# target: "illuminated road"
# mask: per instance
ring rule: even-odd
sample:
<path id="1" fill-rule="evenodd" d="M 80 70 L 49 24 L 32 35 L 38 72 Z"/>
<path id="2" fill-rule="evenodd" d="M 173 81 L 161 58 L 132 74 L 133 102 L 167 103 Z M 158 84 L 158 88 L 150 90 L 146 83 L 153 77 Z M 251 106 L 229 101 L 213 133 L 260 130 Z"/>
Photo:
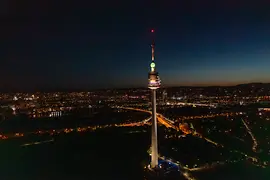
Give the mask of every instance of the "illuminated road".
<path id="1" fill-rule="evenodd" d="M 188 180 L 196 180 L 189 172 L 188 173 L 186 169 L 180 162 L 176 162 L 171 159 L 166 158 L 163 156 L 158 158 L 168 163 L 174 164 L 174 165 L 178 167 L 181 174 Z"/>
<path id="2" fill-rule="evenodd" d="M 192 135 L 200 138 L 205 140 L 210 143 L 216 146 L 218 146 L 224 148 L 224 145 L 218 143 L 211 140 L 211 139 L 204 137 L 199 133 L 198 133 L 195 131 L 191 132 L 191 133 L 186 131 L 185 129 L 180 129 L 173 125 L 169 122 L 167 120 L 164 116 L 158 113 L 157 114 L 157 119 L 160 123 L 164 125 L 168 128 L 172 128 L 176 130 L 180 130 L 187 135 L 187 134 L 191 134 Z M 242 152 L 236 151 L 234 151 L 244 155 L 247 159 L 251 159 L 253 163 L 258 163 L 258 159 L 255 157 L 250 156 Z M 144 112 L 150 113 L 151 114 L 153 112 L 145 110 L 136 108 L 130 108 L 122 107 L 123 109 L 139 111 Z M 257 145 L 257 142 L 253 135 L 251 132 L 253 139 L 254 143 L 253 149 L 256 149 Z M 260 164 L 253 164 L 260 167 L 264 168 L 266 167 Z M 247 129 L 251 130 L 249 128 Z M 250 132 L 252 131 L 248 131 Z M 255 139 L 255 142 L 254 140 Z"/>
<path id="3" fill-rule="evenodd" d="M 187 131 L 186 129 L 182 129 L 181 126 L 178 128 L 171 123 L 162 115 L 158 113 L 157 114 L 157 118 L 158 122 L 164 125 L 168 128 L 172 128 L 176 130 L 180 130 L 187 135 L 188 134 L 190 134 L 196 137 L 198 137 L 205 140 L 210 143 L 216 146 L 218 146 L 224 148 L 224 145 L 218 143 L 211 140 L 207 138 L 202 136 L 201 134 L 196 132 L 197 131 Z M 183 169 L 190 171 L 194 171 L 203 170 L 216 167 L 218 165 L 223 165 L 221 164 L 225 162 L 217 162 L 219 163 L 214 163 L 210 165 L 208 164 L 200 167 L 192 168 L 191 169 L 186 167 L 182 166 Z M 240 154 L 245 156 L 247 158 L 245 159 L 250 159 L 253 163 L 255 165 L 262 168 L 266 168 L 265 167 L 262 163 L 259 163 L 259 160 L 255 157 L 250 156 L 242 152 L 240 152 L 236 150 L 231 150 L 233 151 Z M 136 111 L 145 112 L 151 114 L 153 113 L 150 111 L 145 110 L 136 108 L 122 107 L 120 107 L 120 108 L 128 110 L 132 110 Z M 150 125 L 149 121 L 145 122 L 145 120 L 140 122 L 134 123 L 134 125 L 142 125 L 146 124 Z M 179 165 L 180 167 L 180 164 L 175 162 L 173 162 Z M 191 179 L 188 180 L 192 180 L 192 178 L 190 177 L 187 178 L 191 178 Z M 152 118 L 150 117 L 148 120 L 149 120 Z M 185 176 L 184 173 L 183 175 Z M 190 174 L 185 174 L 188 175 Z"/>
<path id="4" fill-rule="evenodd" d="M 192 106 L 197 107 L 195 106 L 207 107 L 211 107 L 215 108 L 218 106 L 215 104 L 210 104 L 196 103 L 192 103 L 180 102 L 176 102 L 174 103 L 167 103 L 167 105 L 177 105 L 188 106 Z"/>
<path id="5" fill-rule="evenodd" d="M 251 130 L 245 121 L 242 119 L 242 121 L 244 125 L 245 126 L 247 131 L 250 135 L 253 141 L 253 145 L 252 150 L 255 152 L 257 152 L 257 148 L 258 144 L 256 139 Z"/>
<path id="6" fill-rule="evenodd" d="M 174 125 L 173 126 L 173 121 L 170 120 L 165 117 L 161 114 L 157 113 L 157 118 L 158 122 L 164 125 L 165 127 L 174 129 L 178 131 L 179 130 L 186 134 L 192 134 L 194 136 L 204 139 L 208 142 L 214 144 L 215 146 L 219 146 L 223 147 L 223 145 L 213 141 L 205 137 L 204 137 L 200 134 L 196 132 L 191 132 L 193 133 L 188 132 L 184 129 L 179 128 Z M 149 124 L 148 121 L 150 121 L 151 117 L 146 121 L 142 121 L 134 123 L 130 123 L 121 125 L 122 126 L 139 126 L 147 124 Z M 153 113 L 150 111 L 137 108 L 123 107 L 117 107 L 123 109 L 136 111 L 145 112 L 151 114 Z"/>
<path id="7" fill-rule="evenodd" d="M 223 147 L 223 145 L 213 141 L 205 137 L 204 137 L 200 134 L 196 132 L 189 132 L 184 129 L 179 128 L 174 125 L 173 125 L 172 121 L 168 119 L 161 114 L 157 113 L 157 118 L 158 122 L 164 125 L 165 127 L 174 129 L 178 131 L 179 130 L 186 134 L 192 134 L 194 136 L 204 139 L 208 142 L 214 144 L 215 146 L 219 146 Z M 134 123 L 130 123 L 121 125 L 122 126 L 139 126 L 147 124 L 149 124 L 148 121 L 150 121 L 151 117 L 146 121 L 142 121 Z M 145 112 L 151 114 L 152 114 L 152 112 L 147 110 L 137 108 L 125 107 L 117 107 L 123 109 L 136 111 Z"/>
<path id="8" fill-rule="evenodd" d="M 12 134 L 0 135 L 0 139 L 4 139 L 15 138 L 23 137 L 32 134 L 40 135 L 43 134 L 47 134 L 51 136 L 53 136 L 57 134 L 64 133 L 78 132 L 95 131 L 96 129 L 100 129 L 114 127 L 138 126 L 147 125 L 151 125 L 151 117 L 148 117 L 142 121 L 133 123 L 129 123 L 118 125 L 120 124 L 103 125 L 89 126 L 73 128 L 54 129 L 48 130 L 38 130 L 33 132 L 17 133 Z M 160 157 L 160 159 L 166 159 L 167 162 L 174 163 L 174 164 L 179 166 L 182 170 L 182 174 L 186 179 L 191 180 L 195 180 L 188 171 L 189 172 L 198 171 L 216 167 L 217 165 L 221 165 L 225 162 L 218 162 L 210 164 L 207 164 L 199 167 L 189 168 L 185 166 L 183 166 L 180 162 L 167 159 L 164 157 Z M 177 127 L 169 120 L 162 115 L 157 113 L 157 118 L 158 122 L 164 125 L 169 128 L 172 128 L 176 130 L 180 130 L 184 132 L 182 133 L 189 134 L 204 139 L 209 142 L 217 146 L 224 147 L 224 146 L 204 137 L 200 134 L 195 131 L 191 132 L 192 133 L 185 131 L 187 130 L 183 129 Z M 250 156 L 242 152 L 240 152 L 236 150 L 231 150 L 231 152 L 240 153 L 238 154 L 244 155 L 246 159 L 250 159 L 254 165 L 255 165 L 262 168 L 267 168 L 264 166 L 266 165 L 261 162 L 255 157 Z M 151 111 L 135 108 L 121 107 L 119 108 L 130 110 L 145 112 L 150 114 L 151 116 Z M 39 144 L 52 142 L 54 140 L 50 140 L 48 141 L 44 141 L 29 143 L 22 145 L 23 146 L 37 145 Z M 246 126 L 247 130 L 251 132 L 244 120 L 243 121 L 243 122 Z M 256 142 L 253 147 L 257 148 L 257 146 Z M 252 133 L 251 133 L 253 138 L 254 137 Z"/>
<path id="9" fill-rule="evenodd" d="M 169 163 L 174 164 L 174 165 L 179 167 L 179 170 L 186 179 L 191 180 L 195 180 L 195 179 L 190 172 L 201 171 L 209 169 L 212 169 L 218 166 L 219 166 L 231 163 L 236 163 L 244 160 L 246 159 L 232 160 L 228 160 L 225 162 L 219 162 L 221 161 L 214 162 L 210 164 L 206 163 L 208 164 L 202 165 L 197 167 L 189 168 L 186 166 L 185 166 L 178 161 L 173 160 L 169 158 L 163 157 L 165 156 L 160 156 L 159 158 Z M 255 161 L 257 160 L 252 157 L 245 155 L 247 159 L 251 159 L 251 160 Z M 255 165 L 262 168 L 266 168 L 266 166 L 258 164 L 253 164 Z M 240 152 L 237 153 L 240 153 L 244 155 L 244 154 Z"/>
<path id="10" fill-rule="evenodd" d="M 29 143 L 27 143 L 20 146 L 26 146 L 37 145 L 47 143 L 53 142 L 54 140 L 55 139 L 50 139 L 52 140 L 40 141 Z"/>
<path id="11" fill-rule="evenodd" d="M 179 129 L 175 126 L 174 126 L 172 122 L 174 121 L 169 120 L 162 115 L 158 113 L 157 114 L 157 118 L 158 122 L 162 124 L 168 128 L 172 128 L 177 130 Z M 150 111 L 136 108 L 124 107 L 118 107 L 120 108 L 128 110 L 139 111 L 139 112 L 143 112 L 151 114 L 153 113 Z M 140 125 L 144 125 L 142 124 L 146 123 L 145 120 L 140 122 L 134 123 L 133 122 L 134 126 Z M 151 117 L 148 119 L 150 122 Z"/>
<path id="12" fill-rule="evenodd" d="M 89 126 L 73 128 L 64 128 L 60 129 L 42 130 L 38 130 L 31 132 L 18 133 L 10 134 L 4 134 L 6 135 L 0 134 L 0 139 L 3 140 L 14 138 L 25 137 L 23 136 L 34 135 L 40 135 L 44 134 L 53 136 L 54 135 L 62 133 L 66 133 L 77 132 L 85 132 L 90 131 L 88 132 L 94 131 L 98 129 L 108 128 L 111 127 L 115 127 L 115 125 L 101 125 L 103 126 L 98 125 L 96 126 Z"/>
<path id="13" fill-rule="evenodd" d="M 144 120 L 139 122 L 129 123 L 119 124 L 115 126 L 119 127 L 127 127 L 140 126 L 147 125 L 151 125 L 149 121 L 150 121 L 152 117 L 149 117 Z"/>
<path id="14" fill-rule="evenodd" d="M 213 141 L 205 137 L 204 137 L 200 134 L 196 132 L 193 132 L 192 135 L 200 138 L 205 140 L 210 143 L 215 145 L 216 146 L 225 147 L 223 145 Z"/>
<path id="15" fill-rule="evenodd" d="M 207 164 L 197 167 L 193 168 L 189 168 L 185 166 L 178 161 L 173 160 L 169 158 L 165 158 L 164 156 L 159 158 L 170 163 L 174 164 L 178 166 L 182 169 L 188 171 L 199 171 L 213 168 L 219 165 L 222 165 L 226 163 L 224 162 L 215 162 L 211 164 Z"/>
<path id="16" fill-rule="evenodd" d="M 192 174 L 190 172 L 200 171 L 214 168 L 218 166 L 223 165 L 226 163 L 224 162 L 215 162 L 210 164 L 206 164 L 198 167 L 193 168 L 189 168 L 185 166 L 178 161 L 173 160 L 169 158 L 163 157 L 165 156 L 161 156 L 158 158 L 170 164 L 173 164 L 178 167 L 181 174 L 188 180 L 196 180 L 196 178 L 192 176 Z M 238 161 L 233 162 L 235 163 Z"/>
<path id="17" fill-rule="evenodd" d="M 177 119 L 182 121 L 185 120 L 201 119 L 212 118 L 222 116 L 234 116 L 242 114 L 242 112 L 233 112 L 229 113 L 224 113 L 210 114 L 206 115 L 194 116 L 183 116 Z"/>

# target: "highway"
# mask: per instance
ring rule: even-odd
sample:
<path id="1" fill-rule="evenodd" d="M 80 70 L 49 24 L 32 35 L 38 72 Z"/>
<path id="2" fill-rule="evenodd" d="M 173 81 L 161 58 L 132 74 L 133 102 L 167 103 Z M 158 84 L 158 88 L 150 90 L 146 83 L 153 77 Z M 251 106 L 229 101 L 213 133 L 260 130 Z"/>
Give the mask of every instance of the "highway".
<path id="1" fill-rule="evenodd" d="M 199 119 L 212 118 L 222 116 L 234 116 L 242 114 L 242 112 L 233 112 L 229 113 L 224 113 L 210 114 L 206 115 L 194 116 L 183 116 L 177 119 L 182 121 L 185 120 L 195 120 Z"/>
<path id="2" fill-rule="evenodd" d="M 257 152 L 257 149 L 258 143 L 256 139 L 251 130 L 245 121 L 242 119 L 242 121 L 247 131 L 250 135 L 253 141 L 253 145 L 252 148 L 253 152 Z"/>
<path id="3" fill-rule="evenodd" d="M 28 143 L 26 143 L 20 146 L 26 146 L 37 145 L 47 143 L 53 142 L 55 140 L 53 139 L 44 141 L 39 141 Z"/>
<path id="4" fill-rule="evenodd" d="M 53 129 L 49 130 L 38 130 L 33 132 L 17 133 L 12 134 L 0 135 L 0 139 L 4 139 L 15 138 L 23 137 L 32 134 L 48 134 L 52 136 L 56 134 L 62 133 L 81 132 L 90 131 L 94 131 L 97 129 L 107 128 L 112 127 L 123 127 L 134 126 L 151 125 L 151 121 L 150 121 L 152 117 L 150 116 L 143 120 L 139 122 L 119 124 L 90 126 L 81 127 L 73 128 Z M 172 128 L 176 130 L 181 130 L 183 133 L 188 134 L 204 139 L 209 142 L 217 146 L 224 147 L 224 146 L 204 137 L 200 134 L 195 131 L 191 132 L 185 130 L 177 127 L 169 120 L 161 114 L 157 113 L 157 119 L 160 124 L 162 124 L 168 128 Z M 183 169 L 182 174 L 184 176 L 189 180 L 196 180 L 186 171 L 197 171 L 212 168 L 218 165 L 222 165 L 222 162 L 214 163 L 211 165 L 206 165 L 194 168 L 188 168 L 179 163 L 181 162 L 171 160 L 164 157 L 160 157 L 160 159 L 163 159 L 171 163 L 173 163 Z M 260 167 L 265 168 L 267 168 L 255 157 L 250 156 L 242 152 L 240 152 L 236 150 L 230 150 L 243 155 L 248 159 L 252 160 L 253 164 Z M 143 110 L 143 109 L 124 107 L 118 107 L 120 108 L 130 110 L 145 112 L 150 114 L 151 115 L 151 111 Z M 21 146 L 27 146 L 40 144 L 45 143 L 51 142 L 54 140 L 49 140 L 51 141 L 46 141 L 36 142 L 24 144 Z M 243 122 L 246 126 L 247 130 L 251 132 L 244 120 L 243 121 Z M 255 142 L 253 148 L 258 146 Z"/>
<path id="5" fill-rule="evenodd" d="M 157 114 L 157 118 L 158 122 L 162 124 L 168 128 L 172 128 L 178 131 L 179 130 L 180 130 L 187 135 L 188 134 L 190 134 L 196 137 L 198 137 L 216 146 L 218 146 L 224 148 L 224 145 L 223 145 L 212 140 L 206 137 L 203 137 L 203 135 L 195 131 L 187 131 L 187 130 L 180 127 L 181 128 L 179 128 L 172 124 L 170 119 L 170 121 L 165 117 L 162 115 L 158 113 Z M 147 121 L 145 120 L 138 122 L 130 124 L 128 125 L 131 126 L 135 126 L 146 125 L 144 124 L 150 125 L 149 120 L 150 122 L 151 118 L 150 116 L 148 119 L 147 117 Z M 153 113 L 150 111 L 137 108 L 123 107 L 118 107 L 120 108 L 128 110 L 132 110 L 136 111 L 145 112 L 151 114 Z M 253 150 L 256 151 L 257 143 L 257 142 L 254 136 L 250 130 L 245 122 L 243 121 L 244 125 L 245 124 L 248 131 L 250 133 L 253 140 L 254 141 Z M 253 161 L 251 162 L 257 163 L 258 161 L 259 160 L 255 157 L 250 156 L 242 152 L 237 152 L 243 155 L 248 159 L 250 159 Z M 259 166 L 263 168 L 264 168 L 264 166 L 260 165 Z"/>
<path id="6" fill-rule="evenodd" d="M 139 122 L 129 123 L 119 124 L 115 126 L 119 127 L 125 127 L 140 126 L 146 125 L 150 125 L 152 124 L 148 121 L 150 121 L 152 117 L 149 117 L 144 120 Z"/>
<path id="7" fill-rule="evenodd" d="M 198 137 L 205 140 L 210 143 L 216 146 L 218 146 L 224 148 L 224 145 L 218 143 L 213 141 L 208 138 L 204 137 L 199 133 L 198 133 L 195 131 L 188 131 L 185 129 L 176 127 L 171 121 L 168 121 L 168 119 L 162 115 L 158 113 L 157 114 L 157 118 L 158 122 L 162 124 L 168 128 L 172 128 L 178 131 L 179 130 L 186 134 L 184 135 L 190 134 L 194 136 Z M 192 168 L 188 168 L 184 166 L 183 166 L 178 162 L 176 162 L 172 160 L 170 160 L 170 163 L 174 163 L 183 169 L 189 171 L 196 171 L 208 169 L 216 167 L 217 165 L 221 165 L 225 163 L 226 162 L 217 162 L 210 165 L 208 164 L 204 165 L 200 167 Z M 258 162 L 260 161 L 255 157 L 250 156 L 242 152 L 240 152 L 236 150 L 231 150 L 233 151 L 242 155 L 243 155 L 248 159 L 252 160 L 253 164 L 257 166 L 262 168 L 266 168 L 263 164 Z M 148 122 L 151 120 L 151 117 L 150 117 L 145 120 L 139 122 L 133 123 L 132 122 L 133 126 L 146 125 L 144 124 L 152 125 Z M 118 107 L 120 108 L 128 110 L 132 110 L 136 111 L 145 112 L 151 114 L 153 113 L 150 111 L 145 110 L 137 108 L 123 107 Z M 191 175 L 186 172 L 183 172 L 183 176 L 184 176 L 189 180 L 195 180 L 193 176 L 192 178 Z M 257 147 L 256 141 L 255 140 L 253 148 L 256 147 Z M 251 132 L 249 128 L 246 128 L 250 131 L 248 132 Z M 168 161 L 169 162 L 167 158 L 166 161 Z M 254 139 L 256 140 L 254 137 L 253 141 Z M 160 157 L 161 159 L 163 158 L 161 157 Z M 164 159 L 166 158 L 164 157 L 163 157 Z"/>
<path id="8" fill-rule="evenodd" d="M 208 142 L 215 145 L 215 146 L 219 146 L 223 147 L 223 145 L 213 141 L 205 137 L 204 137 L 200 134 L 196 132 L 191 132 L 187 131 L 184 129 L 179 128 L 172 123 L 174 122 L 170 120 L 165 117 L 161 114 L 157 113 L 157 118 L 158 122 L 164 125 L 165 127 L 174 129 L 178 131 L 180 130 L 187 135 L 188 134 L 192 134 L 194 136 L 204 139 Z M 150 125 L 149 122 L 151 119 L 151 117 L 150 117 L 145 120 L 139 122 L 124 124 L 120 125 L 122 126 L 141 126 L 146 124 Z M 152 114 L 152 112 L 147 110 L 137 108 L 125 107 L 117 107 L 123 109 L 136 111 L 143 112 L 147 113 Z"/>
<path id="9" fill-rule="evenodd" d="M 178 128 L 177 127 L 173 125 L 173 121 L 169 120 L 162 115 L 158 113 L 157 114 L 157 121 L 162 124 L 166 127 L 168 128 L 172 128 L 176 130 L 178 130 Z M 153 113 L 150 111 L 137 108 L 125 107 L 117 107 L 123 109 L 136 111 L 143 112 L 151 114 Z M 145 120 L 135 123 L 131 123 L 135 126 L 143 125 L 144 124 L 151 120 L 151 117 L 150 117 L 147 122 Z"/>
<path id="10" fill-rule="evenodd" d="M 215 104 L 210 104 L 198 103 L 194 103 L 180 102 L 176 102 L 174 103 L 167 103 L 167 105 L 177 105 L 188 106 L 192 106 L 197 107 L 195 106 L 207 107 L 211 107 L 215 108 L 218 106 Z"/>

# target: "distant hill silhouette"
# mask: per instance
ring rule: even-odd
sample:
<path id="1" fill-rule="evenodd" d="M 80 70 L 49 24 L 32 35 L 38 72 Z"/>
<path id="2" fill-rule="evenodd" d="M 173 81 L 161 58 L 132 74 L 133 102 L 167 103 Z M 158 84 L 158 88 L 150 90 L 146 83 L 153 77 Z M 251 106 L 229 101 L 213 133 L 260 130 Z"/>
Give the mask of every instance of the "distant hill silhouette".
<path id="1" fill-rule="evenodd" d="M 270 83 L 250 83 L 246 84 L 240 84 L 235 86 L 239 86 L 246 87 L 248 86 L 248 87 L 252 86 L 257 87 L 269 87 L 270 85 Z"/>
<path id="2" fill-rule="evenodd" d="M 242 84 L 227 86 L 217 86 L 219 85 L 211 86 L 172 86 L 167 88 L 215 88 L 230 87 L 252 87 L 252 86 L 260 88 L 261 87 L 270 87 L 270 83 L 266 83 L 254 82 L 255 83 L 250 83 Z"/>
<path id="3" fill-rule="evenodd" d="M 100 88 L 94 89 L 75 89 L 71 87 L 69 90 L 68 88 L 62 89 L 46 89 L 34 91 L 34 90 L 30 91 L 24 90 L 26 91 L 18 90 L 14 89 L 9 91 L 1 89 L 0 88 L 0 92 L 14 93 L 19 92 L 29 93 L 40 92 L 88 92 L 109 91 L 118 91 L 137 90 L 146 90 L 148 89 L 146 85 L 145 87 L 140 87 L 134 88 L 136 87 L 116 88 L 108 88 L 98 89 Z M 169 86 L 162 86 L 161 89 L 165 89 L 170 88 L 168 89 L 187 88 L 215 88 L 234 87 L 241 87 L 245 88 L 246 87 L 250 87 L 254 86 L 256 88 L 260 88 L 264 87 L 266 88 L 270 88 L 270 83 L 266 83 L 255 82 L 251 83 L 241 84 L 229 86 L 217 86 L 219 85 L 211 86 Z"/>

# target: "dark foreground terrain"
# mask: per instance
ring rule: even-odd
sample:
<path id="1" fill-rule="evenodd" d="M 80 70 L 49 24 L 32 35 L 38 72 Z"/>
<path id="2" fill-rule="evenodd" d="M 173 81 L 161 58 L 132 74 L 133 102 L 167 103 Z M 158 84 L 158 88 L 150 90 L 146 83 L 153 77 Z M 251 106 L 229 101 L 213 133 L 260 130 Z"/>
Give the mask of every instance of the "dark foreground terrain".
<path id="1" fill-rule="evenodd" d="M 63 133 L 53 136 L 46 135 L 25 137 L 5 140 L 0 142 L 0 180 L 128 180 L 140 180 L 144 179 L 143 167 L 149 162 L 149 157 L 147 153 L 150 143 L 150 138 L 149 127 L 131 127 L 129 128 L 109 128 L 98 130 L 94 132 L 74 132 L 67 134 Z M 269 179 L 270 175 L 269 167 L 262 169 L 253 165 L 248 162 L 243 161 L 238 163 L 221 166 L 212 169 L 192 172 L 192 175 L 198 180 L 236 180 L 240 179 L 261 180 L 265 180 Z M 190 150 L 194 142 L 190 141 L 183 144 L 178 143 L 183 151 L 179 152 L 179 157 L 185 157 L 187 162 L 191 161 L 195 154 L 201 151 L 207 154 L 209 152 L 205 146 Z M 161 153 L 169 152 L 170 145 L 165 143 L 163 139 L 160 143 Z M 34 145 L 22 146 L 27 143 L 48 141 L 46 140 L 53 140 L 53 141 Z M 209 160 L 209 156 L 205 156 L 205 161 Z M 162 132 L 162 126 L 158 129 Z M 191 151 L 188 156 L 187 150 Z"/>
<path id="2" fill-rule="evenodd" d="M 129 129 L 121 130 L 114 130 L 116 129 L 99 132 L 89 133 L 74 133 L 66 135 L 64 134 L 54 138 L 54 142 L 22 147 L 21 144 L 33 141 L 30 138 L 18 141 L 11 140 L 0 143 L 0 180 L 63 180 L 85 180 L 92 179 L 90 180 L 101 179 L 111 180 L 132 179 L 137 180 L 143 178 L 143 167 L 148 158 L 147 152 L 149 139 L 147 133 L 127 133 Z M 52 139 L 52 137 L 47 137 L 47 139 Z M 46 139 L 46 137 L 42 137 L 41 139 Z"/>

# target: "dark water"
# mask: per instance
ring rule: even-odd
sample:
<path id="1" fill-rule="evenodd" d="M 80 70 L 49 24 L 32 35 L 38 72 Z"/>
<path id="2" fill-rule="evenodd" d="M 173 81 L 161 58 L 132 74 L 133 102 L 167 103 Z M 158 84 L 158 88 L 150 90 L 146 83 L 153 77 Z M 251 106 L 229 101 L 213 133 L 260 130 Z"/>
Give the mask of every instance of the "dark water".
<path id="1" fill-rule="evenodd" d="M 106 179 L 111 180 L 120 179 L 142 179 L 143 175 L 143 163 L 148 161 L 147 149 L 149 144 L 147 133 L 135 134 L 127 134 L 120 132 L 104 132 L 98 133 L 77 134 L 61 136 L 55 138 L 55 142 L 48 144 L 36 145 L 25 147 L 18 147 L 19 142 L 7 142 L 0 144 L 0 156 L 1 160 L 0 165 L 0 180 L 57 180 L 62 179 L 69 180 L 73 179 L 78 180 L 85 180 L 89 179 L 93 180 Z"/>
<path id="2" fill-rule="evenodd" d="M 14 116 L 1 122 L 0 130 L 1 134 L 4 134 L 20 132 L 30 132 L 40 130 L 47 130 L 56 129 L 71 128 L 87 126 L 103 125 L 112 124 L 119 124 L 124 122 L 126 123 L 131 122 L 135 122 L 140 121 L 149 117 L 149 114 L 142 112 L 126 111 L 128 112 L 116 112 L 112 109 L 110 109 L 105 112 L 101 112 L 85 117 L 82 115 L 69 115 L 57 118 L 38 118 L 32 119 L 22 115 L 18 116 Z"/>
<path id="3" fill-rule="evenodd" d="M 11 140 L 0 142 L 0 180 L 90 180 L 139 180 L 143 179 L 143 166 L 148 163 L 149 158 L 147 152 L 150 142 L 150 138 L 149 133 L 140 133 L 128 134 L 129 129 L 123 128 L 118 129 L 90 133 L 76 133 L 54 137 L 55 141 L 51 143 L 45 144 L 22 147 L 20 145 L 26 142 L 37 140 L 37 137 L 17 140 Z M 239 163 L 239 164 L 224 166 L 210 170 L 200 172 L 192 173 L 198 180 L 240 180 L 244 179 L 251 180 L 270 180 L 270 170 L 258 168 L 248 163 Z M 51 139 L 51 137 L 43 137 L 39 139 Z"/>
<path id="4" fill-rule="evenodd" d="M 243 163 L 233 164 L 223 166 L 210 170 L 193 173 L 198 179 L 203 180 L 210 180 L 208 179 L 219 180 L 266 180 L 270 179 L 270 169 L 264 169 L 260 168 L 248 163 L 244 162 Z"/>

